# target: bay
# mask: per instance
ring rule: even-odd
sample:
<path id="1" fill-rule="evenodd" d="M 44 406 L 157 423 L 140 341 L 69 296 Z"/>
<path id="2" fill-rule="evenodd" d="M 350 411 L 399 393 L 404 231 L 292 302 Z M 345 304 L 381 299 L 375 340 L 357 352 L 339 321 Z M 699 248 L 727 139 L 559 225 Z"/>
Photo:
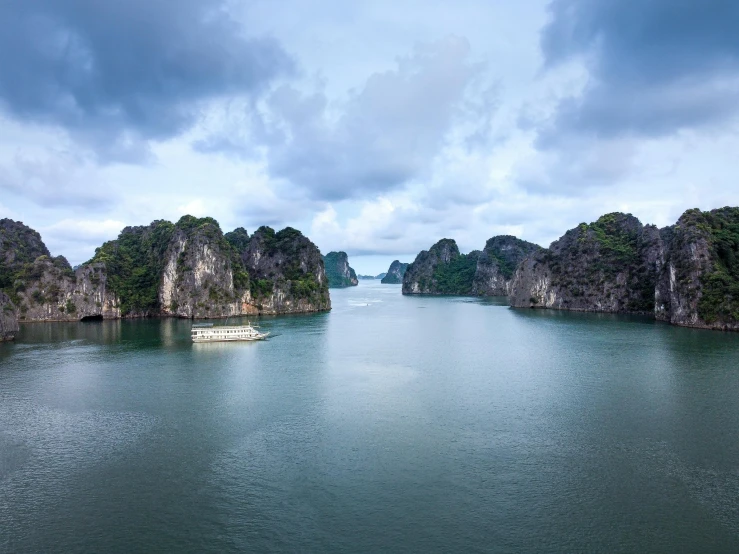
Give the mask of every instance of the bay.
<path id="1" fill-rule="evenodd" d="M 637 317 L 509 309 L 502 299 L 403 297 L 398 286 L 363 280 L 358 287 L 332 291 L 333 311 L 323 314 L 261 318 L 259 324 L 275 336 L 261 343 L 191 344 L 190 321 L 165 319 L 24 325 L 16 344 L 0 344 L 0 552 L 141 552 L 145 551 L 476 552 L 738 552 L 739 541 L 739 334 L 683 329 Z"/>

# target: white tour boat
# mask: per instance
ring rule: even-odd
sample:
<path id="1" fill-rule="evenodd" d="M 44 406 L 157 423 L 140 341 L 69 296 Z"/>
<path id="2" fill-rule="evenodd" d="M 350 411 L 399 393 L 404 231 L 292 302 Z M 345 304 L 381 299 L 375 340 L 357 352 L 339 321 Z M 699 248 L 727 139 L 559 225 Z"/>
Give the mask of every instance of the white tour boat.
<path id="1" fill-rule="evenodd" d="M 212 324 L 194 324 L 191 331 L 191 335 L 193 342 L 210 342 L 233 341 L 247 341 L 264 340 L 270 333 L 260 333 L 255 327 L 250 324 L 238 326 L 215 326 Z"/>

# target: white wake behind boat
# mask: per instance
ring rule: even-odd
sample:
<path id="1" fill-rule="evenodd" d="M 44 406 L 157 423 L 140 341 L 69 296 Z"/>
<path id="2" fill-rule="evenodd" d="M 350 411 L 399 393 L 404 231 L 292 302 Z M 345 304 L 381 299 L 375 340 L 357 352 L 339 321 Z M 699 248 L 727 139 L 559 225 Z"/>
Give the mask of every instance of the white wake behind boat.
<path id="1" fill-rule="evenodd" d="M 196 324 L 192 326 L 191 335 L 193 342 L 213 342 L 236 341 L 253 341 L 266 339 L 270 333 L 269 332 L 263 333 L 259 332 L 256 327 L 250 324 L 238 326 L 215 326 L 212 324 Z"/>

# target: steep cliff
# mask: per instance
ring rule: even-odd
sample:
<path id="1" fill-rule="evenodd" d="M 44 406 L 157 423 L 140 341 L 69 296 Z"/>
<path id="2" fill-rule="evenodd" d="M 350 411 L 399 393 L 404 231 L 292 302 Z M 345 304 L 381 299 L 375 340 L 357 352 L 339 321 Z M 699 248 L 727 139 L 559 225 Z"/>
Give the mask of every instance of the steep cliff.
<path id="1" fill-rule="evenodd" d="M 88 263 L 101 264 L 106 268 L 109 288 L 120 300 L 120 314 L 125 317 L 137 317 L 159 315 L 159 290 L 166 261 L 166 253 L 175 231 L 175 225 L 168 221 L 158 220 L 147 226 L 125 227 L 116 239 L 105 243 L 97 249 L 93 258 Z"/>
<path id="2" fill-rule="evenodd" d="M 100 264 L 85 265 L 74 272 L 64 256 L 52 258 L 38 233 L 19 222 L 3 219 L 0 223 L 0 289 L 6 292 L 18 311 L 20 320 L 35 321 L 73 321 L 88 317 L 120 317 L 115 295 L 107 289 L 105 267 Z"/>
<path id="3" fill-rule="evenodd" d="M 184 216 L 176 224 L 165 253 L 161 281 L 158 290 L 159 314 L 188 318 L 224 317 L 242 313 L 244 304 L 250 304 L 249 286 L 250 280 L 241 260 L 237 246 L 245 247 L 248 242 L 240 241 L 246 233 L 242 228 L 234 232 L 236 247 L 225 238 L 218 223 L 212 218 L 196 218 L 192 216 Z"/>
<path id="4" fill-rule="evenodd" d="M 331 252 L 323 257 L 326 275 L 328 279 L 329 286 L 333 288 L 341 288 L 358 285 L 358 280 L 354 269 L 350 267 L 347 254 L 344 252 Z"/>
<path id="5" fill-rule="evenodd" d="M 297 230 L 289 227 L 277 232 L 269 227 L 260 227 L 251 237 L 241 255 L 241 259 L 251 279 L 249 302 L 242 308 L 244 313 L 260 313 L 269 314 L 326 311 L 331 309 L 329 290 L 323 259 L 317 246 Z"/>
<path id="6" fill-rule="evenodd" d="M 311 312 L 330 309 L 323 264 L 317 248 L 298 231 L 288 228 L 278 233 L 267 227 L 261 227 L 251 238 L 242 227 L 224 235 L 215 219 L 184 216 L 175 224 L 164 221 L 154 221 L 150 226 L 126 228 L 115 241 L 111 241 L 98 250 L 94 260 L 107 264 L 111 286 L 121 300 L 121 310 L 123 317 L 158 315 L 191 318 L 217 318 L 243 314 Z"/>
<path id="7" fill-rule="evenodd" d="M 14 305 L 6 294 L 0 291 L 0 342 L 5 341 L 13 340 L 19 329 L 17 311 Z"/>
<path id="8" fill-rule="evenodd" d="M 382 276 L 381 283 L 384 284 L 402 284 L 404 276 L 406 272 L 409 265 L 408 263 L 402 263 L 398 260 L 394 260 L 391 264 L 387 272 L 383 278 Z"/>
<path id="9" fill-rule="evenodd" d="M 454 240 L 445 238 L 439 241 L 428 250 L 420 252 L 414 262 L 409 265 L 403 278 L 402 294 L 466 295 L 471 295 L 474 277 L 480 252 L 474 251 L 466 255 L 460 254 L 458 246 Z"/>
<path id="10" fill-rule="evenodd" d="M 602 312 L 653 313 L 655 290 L 664 254 L 664 244 L 659 231 L 653 225 L 643 226 L 638 219 L 629 214 L 614 213 L 605 215 L 590 225 L 584 223 L 569 231 L 546 250 L 538 251 L 521 263 L 515 272 L 510 288 L 510 302 L 512 307 L 529 307 Z"/>
<path id="11" fill-rule="evenodd" d="M 543 249 L 537 245 L 508 235 L 489 238 L 484 248 L 478 259 L 472 286 L 472 294 L 480 296 L 506 296 L 509 292 L 511 280 L 515 270 L 525 258 Z"/>
<path id="12" fill-rule="evenodd" d="M 663 230 L 662 234 L 666 247 L 656 293 L 655 316 L 676 325 L 727 330 L 739 330 L 739 208 L 726 207 L 708 212 L 693 209 L 686 211 L 674 226 Z"/>
<path id="13" fill-rule="evenodd" d="M 10 301 L 4 305 L 5 314 L 17 309 L 20 321 L 71 321 L 89 318 L 168 316 L 192 318 L 223 317 L 242 314 L 310 312 L 331 309 L 323 263 L 318 248 L 298 231 L 288 228 L 278 233 L 263 227 L 251 238 L 242 227 L 224 236 L 215 219 L 186 216 L 175 224 L 158 220 L 147 226 L 126 227 L 117 238 L 102 245 L 91 260 L 74 271 L 64 257 L 51 258 L 39 234 L 21 223 L 8 220 L 0 220 L 0 291 L 6 292 Z"/>

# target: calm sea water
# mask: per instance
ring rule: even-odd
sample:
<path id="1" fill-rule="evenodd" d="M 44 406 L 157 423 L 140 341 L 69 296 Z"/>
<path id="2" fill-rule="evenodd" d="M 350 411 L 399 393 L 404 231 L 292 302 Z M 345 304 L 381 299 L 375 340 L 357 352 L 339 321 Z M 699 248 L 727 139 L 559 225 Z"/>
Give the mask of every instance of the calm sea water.
<path id="1" fill-rule="evenodd" d="M 739 552 L 739 334 L 680 329 L 638 318 L 507 309 L 501 302 L 454 298 L 406 298 L 396 286 L 363 281 L 358 288 L 332 291 L 332 313 L 261 319 L 262 328 L 277 336 L 265 343 L 190 344 L 190 321 L 164 320 L 26 325 L 15 344 L 0 345 L 0 552 L 135 552 L 139 551 L 486 552 Z"/>

